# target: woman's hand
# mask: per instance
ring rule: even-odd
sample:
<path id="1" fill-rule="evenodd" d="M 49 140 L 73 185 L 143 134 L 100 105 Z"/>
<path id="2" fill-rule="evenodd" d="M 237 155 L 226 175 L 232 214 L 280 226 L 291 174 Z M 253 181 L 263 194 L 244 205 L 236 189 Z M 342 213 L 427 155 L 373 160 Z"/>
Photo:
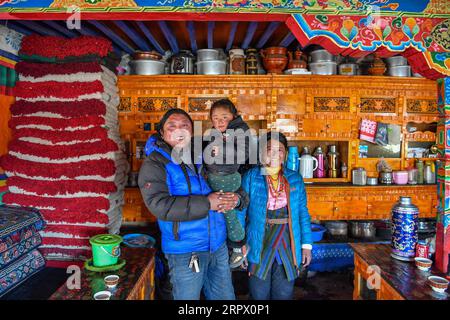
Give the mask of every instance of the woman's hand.
<path id="1" fill-rule="evenodd" d="M 214 210 L 222 213 L 233 209 L 237 206 L 239 200 L 239 196 L 237 194 L 229 192 L 225 193 L 221 192 L 215 192 L 208 195 L 208 198 L 210 202 L 211 208 L 211 210 Z"/>
<path id="2" fill-rule="evenodd" d="M 312 257 L 312 250 L 308 249 L 302 249 L 302 261 L 303 267 L 307 267 L 311 263 Z"/>

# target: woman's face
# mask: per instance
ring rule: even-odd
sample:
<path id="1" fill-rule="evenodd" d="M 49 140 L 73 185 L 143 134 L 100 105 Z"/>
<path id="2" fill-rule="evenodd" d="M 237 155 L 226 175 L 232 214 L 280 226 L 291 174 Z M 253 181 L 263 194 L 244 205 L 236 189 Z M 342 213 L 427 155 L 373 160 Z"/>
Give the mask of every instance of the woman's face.
<path id="1" fill-rule="evenodd" d="M 226 108 L 219 107 L 214 109 L 211 115 L 211 120 L 214 128 L 218 130 L 223 133 L 225 132 L 227 128 L 229 123 L 233 120 L 234 117 L 232 113 Z"/>
<path id="2" fill-rule="evenodd" d="M 190 142 L 192 135 L 193 130 L 191 122 L 185 115 L 179 114 L 174 114 L 169 116 L 162 129 L 162 136 L 164 141 L 173 147 L 184 147 Z"/>
<path id="3" fill-rule="evenodd" d="M 284 162 L 286 154 L 286 150 L 283 144 L 277 140 L 273 139 L 270 139 L 267 145 L 267 153 L 265 156 L 265 162 L 264 160 L 265 165 L 272 167 L 277 167 L 281 166 Z"/>

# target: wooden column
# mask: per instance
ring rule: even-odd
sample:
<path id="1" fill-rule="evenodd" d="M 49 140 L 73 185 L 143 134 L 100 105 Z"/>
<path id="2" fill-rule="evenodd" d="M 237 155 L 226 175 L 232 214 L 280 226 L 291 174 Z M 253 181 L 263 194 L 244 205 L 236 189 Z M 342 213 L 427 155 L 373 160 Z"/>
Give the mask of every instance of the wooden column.
<path id="1" fill-rule="evenodd" d="M 450 251 L 450 77 L 446 77 L 438 80 L 438 104 L 439 118 L 437 132 L 437 141 L 441 154 L 442 160 L 438 170 L 438 206 L 437 223 L 436 246 L 436 266 L 443 272 L 447 272 L 448 259 L 448 255 Z"/>

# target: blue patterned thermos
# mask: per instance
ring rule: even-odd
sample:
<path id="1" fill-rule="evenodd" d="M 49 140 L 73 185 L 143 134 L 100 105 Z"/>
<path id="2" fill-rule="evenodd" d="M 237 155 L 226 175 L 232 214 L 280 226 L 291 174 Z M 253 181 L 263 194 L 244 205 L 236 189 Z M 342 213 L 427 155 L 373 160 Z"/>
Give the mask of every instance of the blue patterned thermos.
<path id="1" fill-rule="evenodd" d="M 411 197 L 405 197 L 401 196 L 399 201 L 392 208 L 392 251 L 391 256 L 399 260 L 406 261 L 413 261 L 415 256 L 415 250 L 418 239 L 418 219 L 419 211 L 417 207 L 411 203 Z"/>

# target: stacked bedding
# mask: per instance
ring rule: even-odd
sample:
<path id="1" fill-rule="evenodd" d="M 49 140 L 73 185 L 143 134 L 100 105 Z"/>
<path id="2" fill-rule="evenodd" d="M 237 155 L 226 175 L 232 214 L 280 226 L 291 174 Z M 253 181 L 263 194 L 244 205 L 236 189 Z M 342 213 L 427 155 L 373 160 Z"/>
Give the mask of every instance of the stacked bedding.
<path id="1" fill-rule="evenodd" d="M 77 260 L 91 257 L 89 237 L 101 233 L 119 233 L 122 217 L 123 197 L 129 166 L 124 152 L 125 148 L 119 134 L 117 105 L 119 101 L 116 75 L 101 63 L 111 50 L 111 43 L 105 39 L 93 37 L 82 37 L 68 40 L 55 37 L 34 36 L 24 37 L 20 56 L 28 60 L 17 63 L 16 68 L 19 78 L 15 89 L 16 101 L 11 107 L 12 116 L 9 125 L 13 132 L 13 139 L 9 146 L 8 154 L 0 160 L 0 164 L 8 176 L 8 192 L 2 199 L 7 204 L 38 208 L 48 226 L 41 233 L 43 239 L 40 249 L 48 260 Z"/>
<path id="2" fill-rule="evenodd" d="M 45 266 L 45 260 L 37 248 L 42 242 L 39 231 L 43 230 L 45 223 L 37 210 L 28 208 L 21 208 L 5 206 L 0 206 L 0 296 L 1 296 L 25 280 Z"/>

